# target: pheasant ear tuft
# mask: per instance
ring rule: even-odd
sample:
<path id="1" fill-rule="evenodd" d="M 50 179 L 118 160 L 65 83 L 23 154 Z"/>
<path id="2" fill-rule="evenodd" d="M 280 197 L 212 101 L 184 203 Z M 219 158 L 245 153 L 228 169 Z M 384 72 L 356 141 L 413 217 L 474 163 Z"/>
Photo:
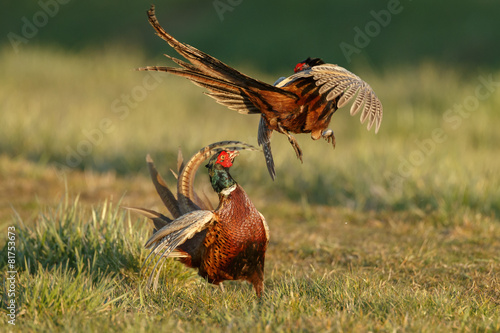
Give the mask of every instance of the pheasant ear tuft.
<path id="1" fill-rule="evenodd" d="M 301 62 L 297 63 L 297 64 L 294 69 L 295 74 L 296 73 L 308 68 L 307 62 L 310 58 L 307 59 Z"/>
<path id="2" fill-rule="evenodd" d="M 313 58 L 309 57 L 303 61 L 299 63 L 295 66 L 294 71 L 296 73 L 310 68 L 314 66 L 320 65 L 325 63 L 322 59 L 318 58 Z"/>

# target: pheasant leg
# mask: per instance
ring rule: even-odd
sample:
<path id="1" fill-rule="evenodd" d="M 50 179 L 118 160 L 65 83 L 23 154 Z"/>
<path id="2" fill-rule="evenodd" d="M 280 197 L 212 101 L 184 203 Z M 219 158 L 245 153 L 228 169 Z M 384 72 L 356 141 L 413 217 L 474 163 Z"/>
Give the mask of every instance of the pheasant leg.
<path id="1" fill-rule="evenodd" d="M 294 149 L 298 159 L 303 163 L 302 156 L 302 151 L 296 139 L 287 131 L 283 129 L 279 123 L 278 122 L 279 131 L 287 136 L 290 143 Z"/>

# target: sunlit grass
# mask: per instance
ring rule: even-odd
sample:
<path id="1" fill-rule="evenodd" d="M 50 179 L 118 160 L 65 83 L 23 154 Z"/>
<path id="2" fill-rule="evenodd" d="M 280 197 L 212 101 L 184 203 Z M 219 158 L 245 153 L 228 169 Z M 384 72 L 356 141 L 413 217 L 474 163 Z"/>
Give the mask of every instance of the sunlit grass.
<path id="1" fill-rule="evenodd" d="M 109 203 L 88 211 L 79 204 L 65 200 L 58 207 L 42 212 L 34 228 L 17 224 L 17 300 L 19 308 L 16 326 L 27 329 L 76 330 L 154 330 L 165 327 L 196 331 L 238 330 L 248 332 L 271 330 L 340 331 L 395 330 L 439 331 L 460 328 L 466 331 L 498 330 L 500 326 L 498 314 L 498 252 L 500 228 L 484 217 L 472 217 L 467 225 L 443 229 L 423 220 L 409 221 L 399 214 L 380 215 L 374 218 L 327 208 L 307 212 L 307 206 L 300 208 L 287 205 L 287 213 L 267 208 L 263 211 L 271 222 L 272 238 L 267 258 L 265 292 L 262 300 L 258 301 L 250 285 L 243 282 L 228 282 L 225 293 L 201 280 L 193 272 L 172 261 L 168 261 L 162 275 L 164 282 L 157 292 L 149 291 L 143 284 L 144 277 L 138 268 L 148 251 L 140 249 L 147 236 L 146 224 L 131 219 L 119 208 L 113 208 Z M 289 216 L 297 217 L 296 221 L 290 221 Z M 6 315 L 0 319 L 6 325 Z"/>
<path id="2" fill-rule="evenodd" d="M 457 203 L 498 214 L 500 198 L 500 177 L 494 177 L 495 170 L 500 170 L 500 160 L 495 148 L 500 136 L 492 124 L 500 120 L 496 107 L 500 102 L 500 93 L 493 91 L 465 116 L 455 115 L 459 123 L 450 121 L 444 116 L 447 111 L 467 102 L 467 96 L 474 96 L 477 87 L 490 76 L 496 77 L 497 73 L 465 74 L 427 63 L 411 68 L 403 68 L 376 74 L 368 69 L 358 73 L 372 85 L 383 102 L 386 111 L 379 135 L 366 131 L 356 117 L 349 117 L 347 108 L 335 114 L 331 125 L 336 134 L 338 144 L 334 151 L 325 141 L 313 142 L 308 135 L 296 135 L 304 151 L 304 165 L 297 161 L 285 137 L 275 134 L 273 138 L 273 150 L 276 157 L 278 181 L 274 183 L 267 181 L 265 168 L 259 155 L 248 156 L 235 172 L 240 178 L 258 184 L 256 190 L 278 191 L 295 200 L 305 194 L 313 202 L 324 204 L 341 204 L 363 209 L 380 207 L 387 209 L 415 207 L 435 210 L 443 202 L 462 195 L 463 201 Z M 146 59 L 138 53 L 113 49 L 77 55 L 37 49 L 18 55 L 2 53 L 2 75 L 0 97 L 3 119 L 0 128 L 1 151 L 11 156 L 18 156 L 55 166 L 62 173 L 73 170 L 91 169 L 129 174 L 144 169 L 144 155 L 151 152 L 160 165 L 174 158 L 180 145 L 187 155 L 211 142 L 228 139 L 237 139 L 256 144 L 258 116 L 244 116 L 226 109 L 201 94 L 202 90 L 183 79 L 155 73 L 137 72 L 133 69 L 141 65 L 167 63 L 167 59 Z M 269 82 L 273 81 L 272 77 L 254 74 Z M 440 141 L 432 141 L 437 129 Z"/>

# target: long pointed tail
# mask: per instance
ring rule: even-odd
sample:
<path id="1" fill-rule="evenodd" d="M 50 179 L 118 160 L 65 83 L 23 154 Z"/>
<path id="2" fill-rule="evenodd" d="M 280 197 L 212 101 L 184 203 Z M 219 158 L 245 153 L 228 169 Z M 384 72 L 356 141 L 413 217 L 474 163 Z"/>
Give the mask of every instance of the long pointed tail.
<path id="1" fill-rule="evenodd" d="M 252 114 L 261 113 L 260 109 L 256 107 L 252 101 L 248 92 L 237 85 L 226 80 L 210 76 L 199 71 L 185 68 L 178 68 L 163 66 L 147 66 L 136 69 L 140 71 L 151 71 L 164 72 L 187 78 L 188 79 L 195 84 L 208 90 L 207 95 L 215 99 L 218 103 L 226 106 L 231 109 L 243 114 Z"/>
<path id="2" fill-rule="evenodd" d="M 137 70 L 166 72 L 187 78 L 196 84 L 209 90 L 208 94 L 218 102 L 242 113 L 259 113 L 264 112 L 259 108 L 263 105 L 269 105 L 269 100 L 277 100 L 281 103 L 286 99 L 291 101 L 295 101 L 297 97 L 295 94 L 258 80 L 252 78 L 223 63 L 219 60 L 187 44 L 181 43 L 165 31 L 161 26 L 156 18 L 154 4 L 148 11 L 148 19 L 158 35 L 164 40 L 190 63 L 165 55 L 169 58 L 182 67 L 178 68 L 159 66 L 150 66 L 138 68 Z M 263 99 L 260 103 L 255 100 Z"/>
<path id="3" fill-rule="evenodd" d="M 147 13 L 149 22 L 155 30 L 158 36 L 164 40 L 181 55 L 188 60 L 191 64 L 186 63 L 176 59 L 172 59 L 184 68 L 195 69 L 207 75 L 234 83 L 238 85 L 246 85 L 250 84 L 256 88 L 264 89 L 281 93 L 281 90 L 273 86 L 250 77 L 225 64 L 219 60 L 201 51 L 190 45 L 182 43 L 177 40 L 169 34 L 162 28 L 157 19 L 155 13 L 155 7 L 153 4 Z"/>

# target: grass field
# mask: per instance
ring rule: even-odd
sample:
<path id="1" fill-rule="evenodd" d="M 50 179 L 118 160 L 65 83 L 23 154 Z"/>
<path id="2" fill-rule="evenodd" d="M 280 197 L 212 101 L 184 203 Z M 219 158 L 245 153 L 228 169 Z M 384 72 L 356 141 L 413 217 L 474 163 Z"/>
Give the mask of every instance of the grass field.
<path id="1" fill-rule="evenodd" d="M 248 283 L 228 282 L 224 294 L 175 261 L 170 261 L 162 273 L 163 284 L 156 293 L 146 289 L 140 267 L 148 252 L 142 247 L 152 228 L 146 220 L 125 211 L 121 206 L 140 206 L 165 212 L 148 177 L 144 156 L 149 152 L 170 184 L 169 169 L 175 167 L 178 146 L 187 158 L 198 149 L 217 140 L 236 139 L 256 144 L 258 117 L 240 115 L 219 106 L 184 79 L 133 71 L 138 66 L 167 63 L 167 59 L 150 59 L 130 49 L 89 50 L 77 55 L 50 48 L 31 48 L 14 56 L 5 50 L 0 55 L 0 223 L 2 234 L 1 270 L 8 278 L 8 227 L 15 227 L 16 313 L 15 327 L 8 324 L 9 280 L 3 280 L 1 325 L 11 331 L 201 331 L 398 332 L 492 332 L 500 330 L 500 159 L 498 152 L 500 94 L 498 88 L 500 72 L 479 71 L 471 73 L 430 63 L 389 70 L 350 68 L 371 84 L 384 104 L 385 117 L 378 135 L 368 131 L 345 109 L 335 114 L 331 125 L 337 136 L 337 149 L 323 141 L 313 142 L 308 135 L 297 135 L 305 156 L 301 165 L 284 136 L 274 135 L 273 146 L 277 167 L 277 182 L 270 181 L 261 153 L 242 152 L 231 172 L 269 222 L 271 238 L 266 260 L 265 293 L 260 302 Z M 291 73 L 248 73 L 267 82 Z M 199 171 L 197 185 L 210 192 L 205 172 Z"/>

